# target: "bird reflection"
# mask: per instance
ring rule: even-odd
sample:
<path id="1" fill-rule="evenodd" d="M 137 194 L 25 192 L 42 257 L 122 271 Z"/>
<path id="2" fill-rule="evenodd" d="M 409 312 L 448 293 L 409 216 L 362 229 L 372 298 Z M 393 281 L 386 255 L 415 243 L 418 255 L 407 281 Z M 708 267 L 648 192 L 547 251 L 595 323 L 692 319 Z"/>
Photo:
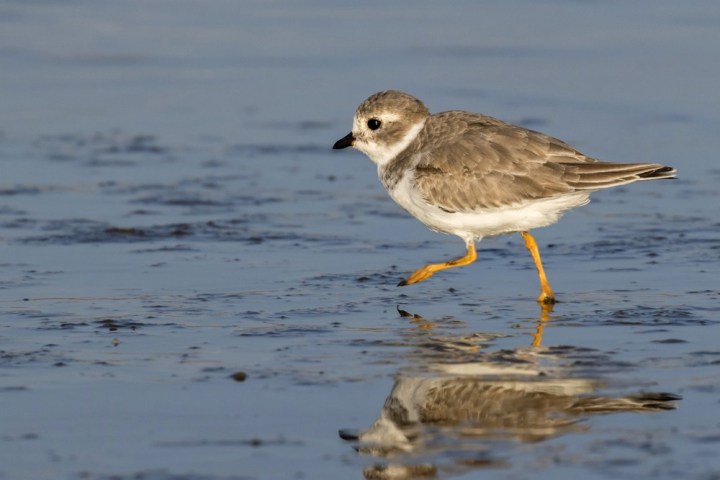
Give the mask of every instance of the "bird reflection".
<path id="1" fill-rule="evenodd" d="M 484 353 L 481 345 L 491 337 L 480 335 L 475 342 L 465 336 L 454 341 L 447 337 L 425 338 L 410 355 L 415 365 L 412 370 L 399 372 L 378 418 L 371 427 L 357 434 L 346 430 L 339 432 L 342 438 L 357 442 L 357 449 L 361 454 L 382 458 L 386 462 L 365 468 L 364 477 L 375 479 L 406 479 L 432 476 L 460 474 L 474 468 L 502 465 L 510 461 L 496 453 L 505 442 L 539 442 L 572 432 L 582 432 L 590 427 L 581 421 L 590 415 L 626 412 L 648 412 L 674 409 L 679 396 L 668 393 L 638 392 L 621 396 L 601 395 L 600 391 L 608 383 L 600 379 L 580 378 L 572 371 L 580 355 L 588 350 L 569 347 L 553 349 L 538 348 L 551 310 L 543 310 L 530 347 Z M 408 317 L 420 328 L 429 323 L 420 316 L 401 311 L 401 315 Z M 422 355 L 431 351 L 443 350 L 443 356 Z M 425 364 L 417 360 L 428 359 Z"/>

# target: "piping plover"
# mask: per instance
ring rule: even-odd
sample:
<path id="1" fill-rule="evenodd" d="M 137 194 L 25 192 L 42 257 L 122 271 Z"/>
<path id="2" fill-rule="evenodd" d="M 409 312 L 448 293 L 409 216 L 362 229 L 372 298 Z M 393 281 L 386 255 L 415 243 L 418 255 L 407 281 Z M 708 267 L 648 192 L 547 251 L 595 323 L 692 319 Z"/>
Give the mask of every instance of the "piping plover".
<path id="1" fill-rule="evenodd" d="M 447 262 L 427 265 L 417 270 L 398 284 L 404 286 L 425 280 L 440 270 L 468 265 L 477 259 L 475 242 L 487 236 L 516 232 L 521 234 L 537 268 L 541 289 L 540 304 L 554 304 L 555 296 L 544 272 L 537 244 L 528 230 L 553 224 L 568 210 L 588 203 L 590 194 L 597 190 L 644 180 L 674 178 L 676 169 L 658 164 L 605 162 L 586 156 L 561 140 L 481 114 L 459 111 L 448 111 L 431 115 L 421 100 L 403 92 L 389 90 L 374 94 L 361 103 L 354 116 L 352 131 L 333 145 L 334 150 L 352 146 L 365 154 L 377 165 L 379 178 L 393 200 L 432 230 L 455 235 L 465 240 L 467 250 L 464 256 Z"/>

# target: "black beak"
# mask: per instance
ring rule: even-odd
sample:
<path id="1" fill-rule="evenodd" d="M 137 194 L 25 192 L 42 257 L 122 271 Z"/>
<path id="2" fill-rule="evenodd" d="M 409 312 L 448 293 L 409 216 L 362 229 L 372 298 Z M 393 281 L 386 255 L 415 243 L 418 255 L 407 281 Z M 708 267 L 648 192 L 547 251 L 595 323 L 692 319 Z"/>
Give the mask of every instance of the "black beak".
<path id="1" fill-rule="evenodd" d="M 336 142 L 335 143 L 332 148 L 335 149 L 343 149 L 349 147 L 353 145 L 355 139 L 351 131 L 350 133 L 341 139 Z"/>

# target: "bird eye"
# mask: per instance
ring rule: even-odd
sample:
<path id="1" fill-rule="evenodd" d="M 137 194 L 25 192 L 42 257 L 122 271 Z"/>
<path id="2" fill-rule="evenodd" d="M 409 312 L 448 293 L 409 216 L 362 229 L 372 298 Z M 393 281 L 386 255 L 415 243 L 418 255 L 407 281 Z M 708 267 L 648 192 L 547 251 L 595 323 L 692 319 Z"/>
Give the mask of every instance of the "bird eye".
<path id="1" fill-rule="evenodd" d="M 368 127 L 372 130 L 376 130 L 380 128 L 381 124 L 381 121 L 377 119 L 374 118 L 370 118 L 367 123 Z"/>

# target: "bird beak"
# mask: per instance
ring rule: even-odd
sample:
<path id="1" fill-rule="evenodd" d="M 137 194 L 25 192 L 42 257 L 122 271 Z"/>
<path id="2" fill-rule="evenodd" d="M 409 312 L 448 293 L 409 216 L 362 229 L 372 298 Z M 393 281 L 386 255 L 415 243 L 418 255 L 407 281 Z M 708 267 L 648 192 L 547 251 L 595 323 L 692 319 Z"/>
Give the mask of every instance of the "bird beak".
<path id="1" fill-rule="evenodd" d="M 341 139 L 336 142 L 335 143 L 332 148 L 335 149 L 342 149 L 353 146 L 355 139 L 351 131 L 350 133 Z"/>

